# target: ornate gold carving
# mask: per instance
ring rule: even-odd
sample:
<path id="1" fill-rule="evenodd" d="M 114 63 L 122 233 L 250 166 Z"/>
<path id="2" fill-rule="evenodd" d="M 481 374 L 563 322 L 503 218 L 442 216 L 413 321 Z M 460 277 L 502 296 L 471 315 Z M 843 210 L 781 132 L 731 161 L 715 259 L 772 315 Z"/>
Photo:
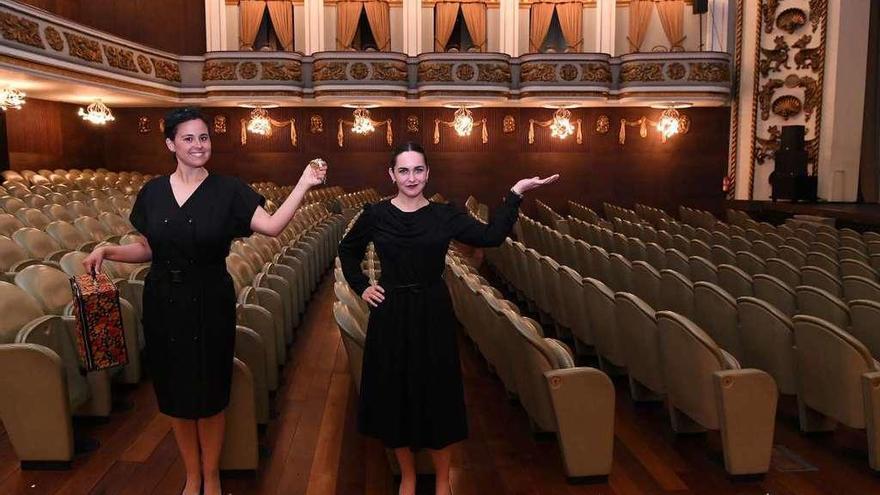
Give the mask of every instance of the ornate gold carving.
<path id="1" fill-rule="evenodd" d="M 686 134 L 689 132 L 691 124 L 691 118 L 686 114 L 681 114 L 679 118 L 679 134 Z"/>
<path id="2" fill-rule="evenodd" d="M 726 82 L 731 80 L 730 68 L 727 63 L 719 62 L 694 62 L 690 64 L 690 73 L 688 77 L 688 81 L 709 82 Z"/>
<path id="3" fill-rule="evenodd" d="M 407 67 L 405 62 L 391 61 L 393 62 L 375 62 L 371 63 L 373 76 L 372 79 L 376 80 L 399 81 L 406 81 L 408 77 Z"/>
<path id="4" fill-rule="evenodd" d="M 116 68 L 126 70 L 132 72 L 137 72 L 134 58 L 134 54 L 132 51 L 121 48 L 108 45 L 103 45 L 105 55 L 110 66 Z"/>
<path id="5" fill-rule="evenodd" d="M 686 68 L 683 64 L 678 62 L 675 62 L 668 65 L 666 70 L 668 78 L 672 80 L 679 80 L 684 78 L 687 72 Z"/>
<path id="6" fill-rule="evenodd" d="M 809 76 L 804 76 L 800 77 L 793 74 L 786 78 L 785 82 L 785 86 L 789 88 L 802 88 L 804 92 L 803 108 L 805 113 L 806 121 L 809 121 L 815 110 L 821 106 L 822 92 L 819 82 L 815 79 Z"/>
<path id="7" fill-rule="evenodd" d="M 755 158 L 759 164 L 763 164 L 767 159 L 771 159 L 774 157 L 775 153 L 780 147 L 781 132 L 778 127 L 774 125 L 769 128 L 768 131 L 771 137 L 769 138 L 763 138 L 756 135 L 755 137 L 757 149 Z"/>
<path id="8" fill-rule="evenodd" d="M 797 69 L 812 69 L 813 72 L 817 72 L 824 63 L 824 51 L 821 46 L 810 48 L 806 47 L 812 40 L 812 35 L 805 34 L 792 45 L 793 48 L 799 48 L 798 52 L 794 56 L 794 61 Z"/>
<path id="9" fill-rule="evenodd" d="M 457 66 L 455 71 L 457 79 L 463 81 L 469 81 L 473 79 L 475 75 L 475 71 L 472 65 L 467 63 L 462 63 Z"/>
<path id="10" fill-rule="evenodd" d="M 604 82 L 608 83 L 612 82 L 612 75 L 608 66 L 603 64 L 593 63 L 588 63 L 584 64 L 581 64 L 582 74 L 581 81 L 598 82 Z"/>
<path id="11" fill-rule="evenodd" d="M 238 69 L 239 76 L 243 79 L 249 80 L 253 79 L 257 76 L 258 72 L 258 66 L 253 62 L 243 62 L 239 64 Z"/>
<path id="12" fill-rule="evenodd" d="M 806 24 L 807 20 L 807 14 L 802 10 L 798 8 L 790 8 L 783 11 L 776 19 L 776 27 L 793 35 L 793 33 Z"/>
<path id="13" fill-rule="evenodd" d="M 603 114 L 598 117 L 596 124 L 596 128 L 595 126 L 596 133 L 604 135 L 610 131 L 610 119 L 607 115 Z"/>
<path id="14" fill-rule="evenodd" d="M 39 27 L 37 23 L 28 19 L 4 12 L 0 12 L 0 30 L 4 39 L 43 49 L 44 45 L 39 32 Z"/>
<path id="15" fill-rule="evenodd" d="M 450 63 L 423 63 L 419 64 L 418 76 L 420 81 L 435 82 L 449 82 L 453 81 L 452 70 L 453 65 Z"/>
<path id="16" fill-rule="evenodd" d="M 310 117 L 310 133 L 315 134 L 322 133 L 324 129 L 323 128 L 323 120 L 321 116 L 317 114 L 312 114 Z"/>
<path id="17" fill-rule="evenodd" d="M 406 121 L 407 126 L 406 128 L 409 133 L 419 133 L 419 119 L 417 115 L 408 115 Z"/>
<path id="18" fill-rule="evenodd" d="M 51 26 L 47 26 L 44 31 L 45 36 L 47 42 L 52 49 L 56 51 L 60 51 L 63 50 L 64 46 L 63 38 L 62 37 L 58 30 Z"/>
<path id="19" fill-rule="evenodd" d="M 223 134 L 227 133 L 227 126 L 228 120 L 225 115 L 218 114 L 214 116 L 213 123 L 213 130 L 215 134 Z"/>
<path id="20" fill-rule="evenodd" d="M 513 115 L 506 115 L 503 119 L 503 133 L 508 134 L 515 132 L 516 128 L 516 121 Z"/>
<path id="21" fill-rule="evenodd" d="M 767 0 L 765 4 L 763 1 L 761 7 L 762 13 L 762 17 L 764 21 L 764 31 L 769 34 L 772 33 L 774 21 L 781 0 Z"/>
<path id="22" fill-rule="evenodd" d="M 567 81 L 572 81 L 578 78 L 578 70 L 576 66 L 572 64 L 563 64 L 559 69 L 559 73 L 562 80 Z"/>
<path id="23" fill-rule="evenodd" d="M 800 100 L 796 96 L 790 95 L 784 95 L 775 99 L 772 104 L 772 109 L 773 113 L 787 120 L 791 117 L 798 115 L 802 110 L 803 106 Z"/>
<path id="24" fill-rule="evenodd" d="M 779 79 L 770 79 L 763 85 L 757 95 L 760 104 L 762 120 L 768 120 L 770 113 L 772 100 L 776 90 L 784 86 L 784 81 Z"/>
<path id="25" fill-rule="evenodd" d="M 622 82 L 657 82 L 664 81 L 663 70 L 663 63 L 638 63 L 630 62 L 622 64 L 620 76 Z"/>
<path id="26" fill-rule="evenodd" d="M 827 0 L 809 0 L 809 19 L 811 23 L 813 32 L 816 32 L 819 26 L 827 16 Z"/>
<path id="27" fill-rule="evenodd" d="M 760 45 L 761 58 L 759 62 L 759 71 L 763 77 L 767 77 L 771 71 L 778 72 L 783 68 L 787 69 L 791 69 L 788 63 L 788 57 L 790 48 L 783 36 L 777 36 L 773 39 L 775 44 L 773 49 L 767 49 Z"/>
<path id="28" fill-rule="evenodd" d="M 149 117 L 145 116 L 139 116 L 137 120 L 137 128 L 139 133 L 144 134 L 151 132 L 150 121 Z"/>
<path id="29" fill-rule="evenodd" d="M 315 61 L 313 68 L 313 81 L 342 80 L 346 80 L 346 63 L 337 61 Z"/>
<path id="30" fill-rule="evenodd" d="M 64 32 L 69 48 L 70 55 L 87 61 L 97 63 L 103 63 L 103 56 L 101 52 L 100 45 L 97 41 L 69 32 Z"/>
<path id="31" fill-rule="evenodd" d="M 369 74 L 369 67 L 364 63 L 360 62 L 356 62 L 351 64 L 349 68 L 349 73 L 351 77 L 356 80 L 362 80 L 366 78 Z"/>
<path id="32" fill-rule="evenodd" d="M 264 61 L 260 64 L 262 69 L 261 74 L 261 80 L 299 81 L 301 81 L 302 74 L 301 67 L 301 63 L 297 61 L 279 62 Z"/>
<path id="33" fill-rule="evenodd" d="M 237 62 L 219 61 L 208 61 L 203 65 L 202 77 L 202 81 L 237 80 L 236 71 Z"/>
<path id="34" fill-rule="evenodd" d="M 151 74 L 153 70 L 153 67 L 148 58 L 144 55 L 138 55 L 137 62 L 138 66 L 143 73 L 147 74 Z"/>
<path id="35" fill-rule="evenodd" d="M 174 82 L 180 82 L 181 80 L 179 65 L 175 62 L 155 58 L 151 58 L 153 65 L 155 68 L 155 77 Z"/>
<path id="36" fill-rule="evenodd" d="M 554 64 L 548 63 L 526 63 L 521 66 L 520 80 L 524 82 L 553 82 L 557 80 L 556 68 Z"/>
<path id="37" fill-rule="evenodd" d="M 507 64 L 485 63 L 477 63 L 478 75 L 478 81 L 482 82 L 499 83 L 507 83 L 511 82 L 511 77 L 510 68 Z"/>

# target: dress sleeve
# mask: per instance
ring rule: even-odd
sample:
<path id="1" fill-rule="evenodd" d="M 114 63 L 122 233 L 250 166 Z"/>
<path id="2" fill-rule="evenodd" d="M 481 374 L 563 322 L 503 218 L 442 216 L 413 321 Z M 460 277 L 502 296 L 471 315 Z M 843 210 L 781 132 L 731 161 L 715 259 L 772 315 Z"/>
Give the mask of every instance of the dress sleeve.
<path id="1" fill-rule="evenodd" d="M 253 190 L 250 186 L 239 179 L 235 180 L 231 211 L 232 212 L 231 231 L 232 237 L 249 237 L 253 232 L 250 226 L 254 213 L 258 206 L 264 206 L 266 201 L 264 197 Z"/>
<path id="2" fill-rule="evenodd" d="M 510 233 L 518 218 L 518 212 L 519 206 L 522 201 L 522 197 L 509 191 L 504 201 L 491 216 L 488 224 L 484 224 L 474 218 L 464 210 L 456 208 L 449 220 L 450 228 L 453 238 L 463 243 L 478 247 L 498 247 Z"/>
<path id="3" fill-rule="evenodd" d="M 361 271 L 361 264 L 368 244 L 372 239 L 373 225 L 374 219 L 371 205 L 367 204 L 353 226 L 344 237 L 339 245 L 338 250 L 344 276 L 352 289 L 360 296 L 369 285 L 369 278 Z"/>
<path id="4" fill-rule="evenodd" d="M 145 185 L 139 192 L 129 215 L 129 221 L 132 225 L 141 235 L 146 236 L 147 223 L 146 212 L 148 209 L 147 204 L 147 188 Z"/>

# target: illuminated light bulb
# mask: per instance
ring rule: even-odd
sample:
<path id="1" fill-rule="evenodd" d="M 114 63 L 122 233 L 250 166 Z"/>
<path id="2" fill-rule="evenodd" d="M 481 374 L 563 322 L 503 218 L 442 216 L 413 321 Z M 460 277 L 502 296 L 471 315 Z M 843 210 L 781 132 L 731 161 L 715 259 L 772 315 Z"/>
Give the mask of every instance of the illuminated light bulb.
<path id="1" fill-rule="evenodd" d="M 353 113 L 354 117 L 354 123 L 352 127 L 352 132 L 359 134 L 365 134 L 372 133 L 375 129 L 371 119 L 369 110 L 360 106 L 359 108 L 355 109 Z"/>
<path id="2" fill-rule="evenodd" d="M 457 134 L 462 137 L 471 135 L 474 125 L 474 120 L 471 111 L 462 105 L 454 114 L 453 127 Z"/>
<path id="3" fill-rule="evenodd" d="M 575 128 L 571 121 L 571 112 L 568 110 L 560 107 L 554 114 L 552 123 L 550 124 L 551 136 L 563 140 L 574 133 Z"/>
<path id="4" fill-rule="evenodd" d="M 664 110 L 655 128 L 662 134 L 664 141 L 679 133 L 680 119 L 681 118 L 679 112 L 673 108 L 669 108 Z"/>
<path id="5" fill-rule="evenodd" d="M 266 109 L 260 107 L 256 107 L 251 112 L 250 119 L 246 129 L 251 133 L 263 136 L 271 134 L 271 123 Z"/>
<path id="6" fill-rule="evenodd" d="M 109 108 L 98 98 L 96 101 L 86 107 L 86 109 L 80 108 L 77 114 L 85 120 L 95 125 L 104 125 L 107 123 L 116 120 Z"/>
<path id="7" fill-rule="evenodd" d="M 19 90 L 12 88 L 7 88 L 0 91 L 0 109 L 5 112 L 6 110 L 11 108 L 18 110 L 25 104 L 25 93 Z"/>

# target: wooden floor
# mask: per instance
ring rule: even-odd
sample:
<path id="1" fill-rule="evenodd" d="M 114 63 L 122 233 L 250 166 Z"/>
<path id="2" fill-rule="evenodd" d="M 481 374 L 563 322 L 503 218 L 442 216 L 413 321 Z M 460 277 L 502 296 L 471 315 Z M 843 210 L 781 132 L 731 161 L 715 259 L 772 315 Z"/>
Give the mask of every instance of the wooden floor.
<path id="1" fill-rule="evenodd" d="M 471 437 L 455 447 L 452 475 L 455 495 L 518 494 L 616 494 L 807 495 L 828 494 L 855 495 L 880 494 L 880 478 L 868 468 L 865 433 L 851 430 L 809 437 L 799 434 L 793 403 L 783 400 L 776 431 L 777 454 L 770 473 L 755 480 L 731 480 L 724 471 L 718 434 L 675 437 L 671 432 L 666 414 L 661 404 L 635 405 L 628 397 L 624 381 L 616 380 L 617 402 L 613 471 L 607 480 L 589 485 L 567 485 L 555 438 L 533 438 L 521 407 L 507 401 L 501 383 L 487 371 L 477 352 L 462 338 L 462 355 Z M 345 354 L 331 316 L 332 286 L 328 278 L 313 299 L 284 374 L 284 385 L 275 398 L 277 416 L 262 438 L 265 453 L 259 473 L 254 476 L 224 476 L 224 494 L 394 494 L 396 489 L 381 445 L 358 435 L 355 428 L 355 396 Z M 75 459 L 73 469 L 66 471 L 21 471 L 5 432 L 0 431 L 0 494 L 180 494 L 185 476 L 167 420 L 158 414 L 150 386 L 145 384 L 126 395 L 135 407 L 115 414 L 106 424 L 78 425 L 78 431 L 101 442 L 100 448 Z M 425 482 L 418 493 L 433 493 Z M 791 468 L 812 469 L 792 472 Z"/>

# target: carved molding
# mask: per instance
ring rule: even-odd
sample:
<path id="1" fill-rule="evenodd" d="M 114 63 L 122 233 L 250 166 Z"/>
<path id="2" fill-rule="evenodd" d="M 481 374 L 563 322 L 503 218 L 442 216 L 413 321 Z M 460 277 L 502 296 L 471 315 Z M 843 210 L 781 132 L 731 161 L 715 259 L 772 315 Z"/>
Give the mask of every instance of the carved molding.
<path id="1" fill-rule="evenodd" d="M 629 62 L 621 65 L 621 69 L 620 76 L 621 82 L 660 82 L 664 81 L 663 68 L 663 63 L 657 62 Z"/>

